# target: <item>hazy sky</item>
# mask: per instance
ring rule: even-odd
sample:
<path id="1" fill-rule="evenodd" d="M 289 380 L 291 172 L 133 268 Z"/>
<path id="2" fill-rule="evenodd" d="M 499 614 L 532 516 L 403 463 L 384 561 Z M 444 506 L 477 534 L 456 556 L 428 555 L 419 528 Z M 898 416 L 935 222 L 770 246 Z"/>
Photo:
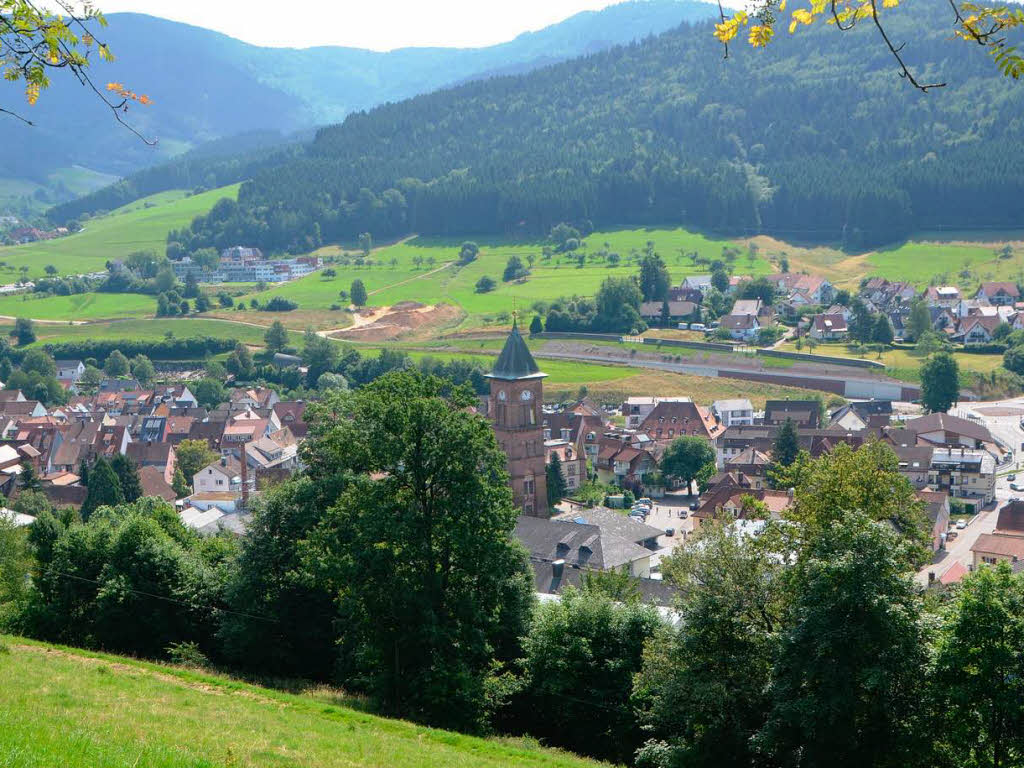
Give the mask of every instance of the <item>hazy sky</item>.
<path id="1" fill-rule="evenodd" d="M 306 47 L 316 45 L 342 45 L 384 50 L 407 46 L 481 46 L 506 41 L 527 30 L 535 30 L 562 20 L 579 11 L 597 9 L 613 4 L 614 0 L 290 0 L 284 3 L 267 0 L 96 0 L 96 6 L 106 13 L 136 11 L 210 28 L 258 45 Z"/>

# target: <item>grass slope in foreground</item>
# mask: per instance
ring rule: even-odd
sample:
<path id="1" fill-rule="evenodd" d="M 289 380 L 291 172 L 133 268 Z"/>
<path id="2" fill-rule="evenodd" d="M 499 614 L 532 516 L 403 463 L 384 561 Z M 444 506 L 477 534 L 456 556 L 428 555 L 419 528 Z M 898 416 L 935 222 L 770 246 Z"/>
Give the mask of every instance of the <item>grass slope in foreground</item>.
<path id="1" fill-rule="evenodd" d="M 196 216 L 207 213 L 217 201 L 224 197 L 237 198 L 239 185 L 233 185 L 186 197 L 184 191 L 165 192 L 136 201 L 122 208 L 85 222 L 83 231 L 63 238 L 24 245 L 0 248 L 0 260 L 8 266 L 0 271 L 0 282 L 11 282 L 19 276 L 18 267 L 29 266 L 29 277 L 42 277 L 46 265 L 53 264 L 62 275 L 104 270 L 107 260 L 124 258 L 136 251 L 151 250 L 163 255 L 166 245 L 166 236 L 170 230 L 187 226 Z"/>
<path id="2" fill-rule="evenodd" d="M 480 739 L 368 715 L 341 705 L 337 693 L 319 690 L 307 695 L 294 695 L 244 684 L 220 677 L 110 656 L 63 649 L 13 638 L 4 638 L 7 652 L 0 653 L 0 674 L 5 682 L 0 688 L 0 765 L 10 768 L 57 766 L 64 768 L 212 768 L 216 766 L 272 766 L 281 768 L 388 767 L 414 768 L 536 766 L 583 768 L 600 764 L 518 741 Z"/>

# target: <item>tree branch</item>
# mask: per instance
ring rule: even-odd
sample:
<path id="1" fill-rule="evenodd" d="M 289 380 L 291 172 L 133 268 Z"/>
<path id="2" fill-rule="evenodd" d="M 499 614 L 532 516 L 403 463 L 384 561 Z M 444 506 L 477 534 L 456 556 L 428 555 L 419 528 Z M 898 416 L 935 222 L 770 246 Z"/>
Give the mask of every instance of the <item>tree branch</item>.
<path id="1" fill-rule="evenodd" d="M 870 0 L 873 20 L 883 39 L 892 54 L 897 61 L 901 69 L 900 76 L 906 78 L 911 85 L 923 92 L 928 92 L 930 89 L 944 87 L 946 83 L 937 83 L 923 84 L 919 83 L 908 68 L 900 55 L 903 45 L 899 46 L 898 48 L 893 45 L 879 19 L 876 4 L 876 0 Z"/>
<path id="2" fill-rule="evenodd" d="M 717 0 L 719 13 L 720 17 L 720 22 L 724 24 L 725 20 L 724 11 L 722 5 L 721 0 Z M 729 50 L 727 42 L 723 42 L 724 53 L 723 58 L 728 60 L 729 56 Z"/>
<path id="3" fill-rule="evenodd" d="M 23 122 L 30 126 L 36 126 L 32 121 L 13 111 L 2 108 L 0 108 L 0 114 L 4 114 L 9 115 L 14 118 Z"/>

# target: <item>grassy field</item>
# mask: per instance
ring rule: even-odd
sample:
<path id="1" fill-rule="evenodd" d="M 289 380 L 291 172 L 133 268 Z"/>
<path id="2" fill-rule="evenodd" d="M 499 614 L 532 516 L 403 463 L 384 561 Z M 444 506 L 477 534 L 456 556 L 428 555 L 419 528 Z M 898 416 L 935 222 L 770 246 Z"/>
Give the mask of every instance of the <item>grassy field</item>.
<path id="1" fill-rule="evenodd" d="M 372 267 L 331 265 L 338 275 L 328 280 L 317 274 L 253 295 L 261 301 L 279 295 L 297 301 L 303 309 L 326 309 L 340 303 L 339 290 L 349 290 L 353 279 L 361 279 L 368 290 L 370 305 L 390 305 L 403 300 L 431 304 L 444 301 L 463 308 L 468 314 L 467 323 L 479 322 L 479 318 L 530 306 L 533 302 L 574 295 L 594 295 L 605 277 L 634 275 L 638 269 L 637 258 L 649 240 L 665 260 L 674 281 L 679 282 L 687 275 L 703 271 L 682 254 L 694 251 L 712 258 L 721 258 L 722 247 L 731 243 L 726 240 L 715 240 L 680 229 L 630 229 L 594 233 L 586 239 L 587 247 L 579 252 L 588 256 L 582 269 L 569 254 L 555 254 L 549 259 L 542 258 L 543 242 L 514 242 L 502 239 L 477 239 L 481 249 L 478 259 L 462 268 L 455 265 L 462 240 L 419 237 L 374 250 Z M 500 280 L 507 260 L 517 254 L 528 267 L 530 257 L 534 258 L 530 276 L 523 280 L 506 283 Z M 736 273 L 765 274 L 772 270 L 768 261 L 759 257 L 751 261 L 742 255 L 735 263 Z M 492 277 L 498 286 L 493 292 L 478 294 L 474 287 L 482 276 Z M 603 249 L 619 253 L 622 261 L 614 267 L 595 255 Z M 321 253 L 336 253 L 333 249 Z"/>
<path id="2" fill-rule="evenodd" d="M 859 254 L 851 254 L 827 247 L 802 248 L 765 237 L 754 238 L 764 255 L 777 261 L 783 254 L 789 260 L 791 271 L 805 271 L 822 275 L 841 287 L 856 288 L 861 279 L 868 276 L 879 276 L 894 280 L 908 280 L 922 288 L 930 284 L 954 284 L 970 291 L 981 281 L 1004 280 L 1024 282 L 1024 232 L 1003 232 L 991 241 L 963 240 L 923 233 L 919 239 Z M 1001 258 L 999 252 L 1008 243 L 1012 250 L 1010 258 Z"/>
<path id="3" fill-rule="evenodd" d="M 36 326 L 37 339 L 35 346 L 56 343 L 80 341 L 84 339 L 108 340 L 113 339 L 130 339 L 148 341 L 160 341 L 169 333 L 178 338 L 185 338 L 205 336 L 236 339 L 247 344 L 262 346 L 265 332 L 263 328 L 205 318 L 151 318 L 127 321 L 121 320 L 74 325 L 40 324 Z M 302 333 L 292 332 L 291 337 L 293 344 L 301 344 Z M 13 326 L 8 322 L 0 327 L 0 333 L 8 334 Z"/>
<path id="4" fill-rule="evenodd" d="M 209 210 L 215 202 L 223 197 L 236 197 L 239 184 L 188 197 L 179 192 L 163 193 L 137 201 L 106 215 L 85 222 L 83 231 L 65 238 L 11 247 L 0 247 L 0 281 L 6 273 L 12 281 L 18 276 L 18 267 L 29 266 L 29 277 L 43 276 L 45 266 L 52 263 L 63 275 L 103 270 L 107 260 L 123 258 L 136 251 L 151 250 L 163 254 L 168 231 L 188 224 L 196 216 Z"/>
<path id="5" fill-rule="evenodd" d="M 340 692 L 322 689 L 300 696 L 244 684 L 222 677 L 115 657 L 57 648 L 12 638 L 0 638 L 5 646 L 0 655 L 0 674 L 6 682 L 0 689 L 0 764 L 7 768 L 37 768 L 42 765 L 69 768 L 208 768 L 219 766 L 297 768 L 414 768 L 544 766 L 552 768 L 581 768 L 600 764 L 540 747 L 524 740 L 480 739 L 373 716 L 348 707 Z"/>
<path id="6" fill-rule="evenodd" d="M 26 293 L 0 297 L 0 315 L 46 320 L 89 320 L 153 316 L 157 303 L 153 297 L 140 294 L 85 293 L 68 296 L 44 296 L 40 294 Z"/>
<path id="7" fill-rule="evenodd" d="M 875 352 L 866 352 L 862 359 L 877 360 L 887 367 L 887 373 L 897 378 L 908 381 L 919 381 L 918 371 L 924 359 L 912 350 L 900 349 L 890 349 L 879 354 Z M 961 371 L 988 373 L 1001 367 L 1002 363 L 1002 354 L 977 354 L 957 351 L 953 353 Z M 796 349 L 794 342 L 785 342 L 777 347 L 783 351 L 800 352 L 807 354 L 853 358 L 861 358 L 852 345 L 841 343 L 829 343 L 817 345 L 812 353 L 805 344 L 801 350 Z"/>

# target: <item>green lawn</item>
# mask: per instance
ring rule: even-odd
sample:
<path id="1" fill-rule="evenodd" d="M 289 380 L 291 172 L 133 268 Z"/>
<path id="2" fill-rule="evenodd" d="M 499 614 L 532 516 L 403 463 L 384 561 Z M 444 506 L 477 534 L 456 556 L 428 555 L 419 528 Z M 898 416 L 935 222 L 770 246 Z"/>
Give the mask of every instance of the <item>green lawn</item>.
<path id="1" fill-rule="evenodd" d="M 154 297 L 140 294 L 85 293 L 68 296 L 45 296 L 40 294 L 26 293 L 0 297 L 0 315 L 45 320 L 87 320 L 153 316 L 156 304 Z"/>
<path id="2" fill-rule="evenodd" d="M 12 638 L 0 638 L 5 648 L 0 654 L 0 764 L 7 768 L 142 768 L 213 768 L 221 766 L 295 768 L 497 768 L 529 766 L 568 768 L 600 764 L 542 748 L 524 740 L 479 739 L 374 716 L 351 708 L 339 693 L 321 688 L 307 695 L 295 695 L 236 682 L 226 678 L 110 656 L 55 648 Z"/>
<path id="3" fill-rule="evenodd" d="M 82 232 L 55 240 L 10 247 L 0 247 L 0 281 L 13 281 L 19 275 L 18 268 L 23 265 L 28 266 L 30 277 L 43 276 L 45 265 L 53 264 L 63 275 L 103 270 L 107 260 L 124 258 L 135 251 L 152 250 L 163 254 L 168 231 L 188 225 L 194 217 L 206 212 L 222 197 L 237 197 L 239 184 L 188 197 L 179 192 L 162 193 L 136 202 L 103 216 L 86 221 Z"/>

